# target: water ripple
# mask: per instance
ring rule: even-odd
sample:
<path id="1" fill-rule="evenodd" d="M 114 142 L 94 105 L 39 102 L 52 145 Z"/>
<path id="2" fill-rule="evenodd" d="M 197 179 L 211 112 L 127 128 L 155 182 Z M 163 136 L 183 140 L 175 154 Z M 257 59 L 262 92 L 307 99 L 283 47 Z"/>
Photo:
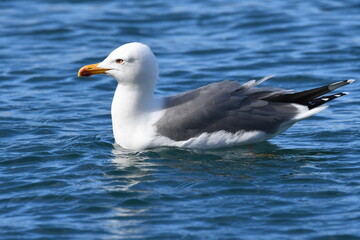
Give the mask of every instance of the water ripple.
<path id="1" fill-rule="evenodd" d="M 360 169 L 358 165 L 359 147 L 359 83 L 343 90 L 352 93 L 334 102 L 326 111 L 296 125 L 270 142 L 249 146 L 205 151 L 173 148 L 161 148 L 138 152 L 129 152 L 113 144 L 110 110 L 115 81 L 105 76 L 95 76 L 89 80 L 75 77 L 80 66 L 101 61 L 114 48 L 126 42 L 139 41 L 150 45 L 158 57 L 161 71 L 156 94 L 162 96 L 188 90 L 216 81 L 227 79 L 245 81 L 274 73 L 277 77 L 263 84 L 302 90 L 331 82 L 359 76 L 360 42 L 359 34 L 360 4 L 357 0 L 335 1 L 252 1 L 188 0 L 175 2 L 160 0 L 138 1 L 72 1 L 18 1 L 0 1 L 0 43 L 2 70 L 0 77 L 0 181 L 0 231 L 3 239 L 98 239 L 358 239 L 360 235 L 358 228 L 359 219 Z"/>

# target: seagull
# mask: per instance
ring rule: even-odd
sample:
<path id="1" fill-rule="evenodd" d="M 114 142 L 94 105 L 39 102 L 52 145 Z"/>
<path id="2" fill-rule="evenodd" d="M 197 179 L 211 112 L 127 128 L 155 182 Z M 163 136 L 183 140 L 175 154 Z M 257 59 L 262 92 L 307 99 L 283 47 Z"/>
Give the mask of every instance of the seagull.
<path id="1" fill-rule="evenodd" d="M 251 144 L 265 141 L 278 135 L 299 121 L 309 117 L 327 108 L 325 103 L 347 94 L 343 92 L 322 96 L 342 86 L 355 82 L 351 79 L 334 83 L 329 85 L 300 92 L 272 87 L 257 87 L 272 76 L 265 77 L 259 80 L 251 80 L 244 84 L 234 81 L 227 80 L 210 84 L 193 90 L 166 97 L 154 97 L 154 91 L 159 73 L 157 60 L 151 49 L 145 44 L 135 42 L 122 45 L 110 53 L 106 59 L 97 64 L 87 65 L 79 69 L 78 76 L 87 77 L 96 74 L 106 74 L 116 79 L 117 85 L 111 108 L 113 131 L 115 142 L 124 149 L 139 150 L 161 146 L 172 146 L 184 148 L 199 148 L 206 149 Z"/>

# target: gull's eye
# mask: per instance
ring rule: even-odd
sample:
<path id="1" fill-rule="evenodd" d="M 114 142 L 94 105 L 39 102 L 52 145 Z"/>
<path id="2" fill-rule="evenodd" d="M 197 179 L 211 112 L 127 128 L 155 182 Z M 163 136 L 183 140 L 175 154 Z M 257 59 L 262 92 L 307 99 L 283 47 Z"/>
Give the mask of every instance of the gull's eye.
<path id="1" fill-rule="evenodd" d="M 116 59 L 116 63 L 120 64 L 124 62 L 124 60 L 122 59 Z"/>

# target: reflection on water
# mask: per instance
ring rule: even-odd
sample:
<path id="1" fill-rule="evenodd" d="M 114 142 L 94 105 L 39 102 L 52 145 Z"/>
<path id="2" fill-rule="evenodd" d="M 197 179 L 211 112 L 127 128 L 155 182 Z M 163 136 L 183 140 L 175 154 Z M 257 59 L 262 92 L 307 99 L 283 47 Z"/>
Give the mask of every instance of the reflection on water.
<path id="1" fill-rule="evenodd" d="M 168 148 L 167 147 L 152 149 L 139 152 L 126 150 L 115 144 L 112 152 L 115 157 L 111 160 L 118 170 L 133 168 L 137 170 L 136 176 L 142 173 L 151 173 L 151 169 L 162 169 L 184 171 L 186 172 L 193 171 L 199 174 L 206 173 L 216 175 L 223 175 L 228 172 L 227 176 L 242 174 L 245 176 L 250 169 L 260 169 L 266 167 L 269 172 L 273 169 L 282 170 L 279 172 L 289 171 L 289 174 L 297 169 L 307 165 L 312 161 L 321 161 L 321 158 L 328 153 L 322 150 L 318 152 L 318 158 L 314 156 L 315 149 L 285 149 L 269 142 L 265 142 L 257 144 L 246 146 L 210 150 L 194 149 Z"/>

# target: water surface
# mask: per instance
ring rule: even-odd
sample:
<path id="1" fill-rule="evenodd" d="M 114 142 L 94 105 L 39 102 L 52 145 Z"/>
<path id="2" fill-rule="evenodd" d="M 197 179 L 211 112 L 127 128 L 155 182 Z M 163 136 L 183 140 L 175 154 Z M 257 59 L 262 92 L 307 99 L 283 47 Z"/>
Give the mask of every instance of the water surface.
<path id="1" fill-rule="evenodd" d="M 263 85 L 302 90 L 360 76 L 360 3 L 354 0 L 282 1 L 243 0 L 173 1 L 156 0 L 140 1 L 83 1 L 17 0 L 0 2 L 0 150 L 0 227 L 1 239 L 360 239 L 360 167 L 359 163 L 360 89 L 358 83 L 342 88 L 351 94 L 331 102 L 330 108 L 307 120 L 297 124 L 280 136 L 267 142 L 250 146 L 213 150 L 199 150 L 168 148 L 159 148 L 138 152 L 128 152 L 114 145 L 110 115 L 110 106 L 116 82 L 105 75 L 87 79 L 77 78 L 77 71 L 82 65 L 100 62 L 113 49 L 127 42 L 138 41 L 150 45 L 159 59 L 161 72 L 156 94 L 164 96 L 192 89 L 213 82 L 228 79 L 242 81 L 274 74 L 277 76 Z"/>

